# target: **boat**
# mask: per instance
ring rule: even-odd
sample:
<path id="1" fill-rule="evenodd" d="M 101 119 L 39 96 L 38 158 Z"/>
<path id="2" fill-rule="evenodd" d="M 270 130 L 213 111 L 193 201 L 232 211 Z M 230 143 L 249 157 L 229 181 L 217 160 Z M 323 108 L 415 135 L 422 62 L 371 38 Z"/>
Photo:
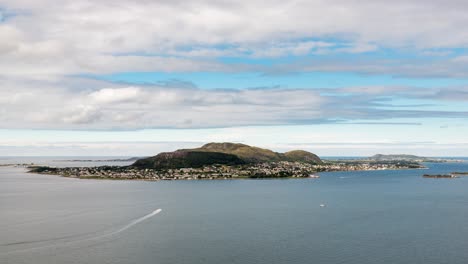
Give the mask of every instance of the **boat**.
<path id="1" fill-rule="evenodd" d="M 310 173 L 309 178 L 320 178 L 320 176 L 315 174 L 311 174 Z"/>

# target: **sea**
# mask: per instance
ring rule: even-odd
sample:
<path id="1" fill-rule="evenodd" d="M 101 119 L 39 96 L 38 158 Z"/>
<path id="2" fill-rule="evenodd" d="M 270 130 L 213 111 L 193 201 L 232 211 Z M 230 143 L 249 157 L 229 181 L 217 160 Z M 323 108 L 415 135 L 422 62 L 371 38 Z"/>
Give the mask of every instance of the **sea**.
<path id="1" fill-rule="evenodd" d="M 0 264 L 104 263 L 167 264 L 286 263 L 409 264 L 468 264 L 468 176 L 451 179 L 423 179 L 422 174 L 443 174 L 457 171 L 468 172 L 468 158 L 467 162 L 449 163 L 426 163 L 427 169 L 341 172 L 320 173 L 320 178 L 294 179 L 159 181 L 155 182 L 103 180 L 85 180 L 27 173 L 24 167 L 0 166 Z M 56 157 L 0 157 L 0 164 L 30 163 L 57 166 L 127 165 L 129 161 L 107 161 L 109 157 L 70 158 Z"/>

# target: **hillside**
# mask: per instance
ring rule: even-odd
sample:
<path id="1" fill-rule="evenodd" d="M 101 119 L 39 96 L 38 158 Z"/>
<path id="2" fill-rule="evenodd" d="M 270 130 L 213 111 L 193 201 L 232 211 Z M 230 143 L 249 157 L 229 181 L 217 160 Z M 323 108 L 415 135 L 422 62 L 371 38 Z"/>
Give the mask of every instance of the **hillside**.
<path id="1" fill-rule="evenodd" d="M 161 153 L 153 157 L 138 160 L 131 166 L 141 168 L 155 168 L 159 169 L 178 168 L 192 168 L 201 167 L 205 165 L 219 164 L 232 165 L 236 165 L 248 163 L 258 163 L 284 161 L 309 163 L 310 164 L 321 164 L 323 163 L 317 155 L 303 150 L 296 150 L 284 153 L 278 153 L 270 150 L 237 143 L 229 143 L 208 143 L 199 148 L 189 149 L 182 149 L 172 152 Z"/>
<path id="2" fill-rule="evenodd" d="M 248 163 L 270 162 L 281 161 L 293 161 L 302 162 L 316 164 L 321 164 L 323 163 L 320 158 L 316 155 L 312 153 L 302 150 L 295 150 L 284 153 L 278 153 L 271 150 L 247 145 L 246 144 L 223 142 L 225 143 L 210 143 L 206 144 L 199 148 L 192 149 L 186 151 L 194 151 L 217 152 L 232 154 L 237 156 Z"/>
<path id="3" fill-rule="evenodd" d="M 250 163 L 278 161 L 282 160 L 279 154 L 270 150 L 256 147 L 249 146 L 244 144 L 234 143 L 226 143 L 209 143 L 202 146 L 202 147 L 189 150 L 187 151 L 217 152 L 236 155 L 243 160 Z"/>
<path id="4" fill-rule="evenodd" d="M 215 152 L 184 151 L 180 150 L 178 151 L 161 153 L 155 156 L 138 160 L 131 166 L 141 169 L 166 169 L 189 168 L 198 168 L 207 165 L 219 164 L 228 165 L 237 165 L 246 164 L 243 160 L 234 155 L 230 154 Z"/>
<path id="5" fill-rule="evenodd" d="M 321 159 L 316 155 L 310 152 L 309 152 L 302 150 L 293 150 L 282 154 L 285 160 L 290 161 L 295 161 L 308 163 L 321 164 L 323 163 Z"/>

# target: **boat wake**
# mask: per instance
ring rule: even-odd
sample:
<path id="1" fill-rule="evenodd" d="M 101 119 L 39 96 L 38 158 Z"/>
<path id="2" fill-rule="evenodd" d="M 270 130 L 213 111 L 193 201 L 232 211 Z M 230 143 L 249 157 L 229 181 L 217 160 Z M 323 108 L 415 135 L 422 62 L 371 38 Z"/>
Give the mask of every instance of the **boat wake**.
<path id="1" fill-rule="evenodd" d="M 144 221 L 160 213 L 163 209 L 158 209 L 146 215 L 139 218 L 133 220 L 128 224 L 124 226 L 117 230 L 111 232 L 96 236 L 88 237 L 80 239 L 68 241 L 64 241 L 59 243 L 55 243 L 42 246 L 21 249 L 12 251 L 4 252 L 0 252 L 0 255 L 7 255 L 11 254 L 36 250 L 43 249 L 58 247 L 74 244 L 82 242 L 91 241 L 97 240 L 113 236 L 123 232 Z M 0 245 L 1 246 L 9 246 L 27 244 L 40 242 L 47 241 L 53 241 L 62 240 L 69 237 L 60 237 L 54 239 L 46 240 L 28 241 L 12 243 Z"/>
<path id="2" fill-rule="evenodd" d="M 162 209 L 158 209 L 149 214 L 134 220 L 125 226 L 113 232 L 95 237 L 91 238 L 94 239 L 98 239 L 114 235 L 118 234 L 125 231 L 130 228 L 154 216 L 162 211 Z"/>

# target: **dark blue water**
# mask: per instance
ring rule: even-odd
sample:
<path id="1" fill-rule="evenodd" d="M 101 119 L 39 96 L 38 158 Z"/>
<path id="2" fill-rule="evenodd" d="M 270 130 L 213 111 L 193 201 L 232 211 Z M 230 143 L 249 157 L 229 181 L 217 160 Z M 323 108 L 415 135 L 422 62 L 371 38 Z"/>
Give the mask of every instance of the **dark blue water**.
<path id="1" fill-rule="evenodd" d="M 429 170 L 412 170 L 322 173 L 320 179 L 189 181 L 153 182 L 82 180 L 40 175 L 26 174 L 19 168 L 0 168 L 0 263 L 181 263 L 353 263 L 357 264 L 376 263 L 422 263 L 429 264 L 452 263 L 467 263 L 468 252 L 468 177 L 455 179 L 427 179 L 420 177 L 424 173 L 446 173 L 454 171 L 468 171 L 468 163 L 447 163 L 443 164 L 428 164 Z M 158 208 L 163 210 L 154 216 L 138 221 Z"/>

